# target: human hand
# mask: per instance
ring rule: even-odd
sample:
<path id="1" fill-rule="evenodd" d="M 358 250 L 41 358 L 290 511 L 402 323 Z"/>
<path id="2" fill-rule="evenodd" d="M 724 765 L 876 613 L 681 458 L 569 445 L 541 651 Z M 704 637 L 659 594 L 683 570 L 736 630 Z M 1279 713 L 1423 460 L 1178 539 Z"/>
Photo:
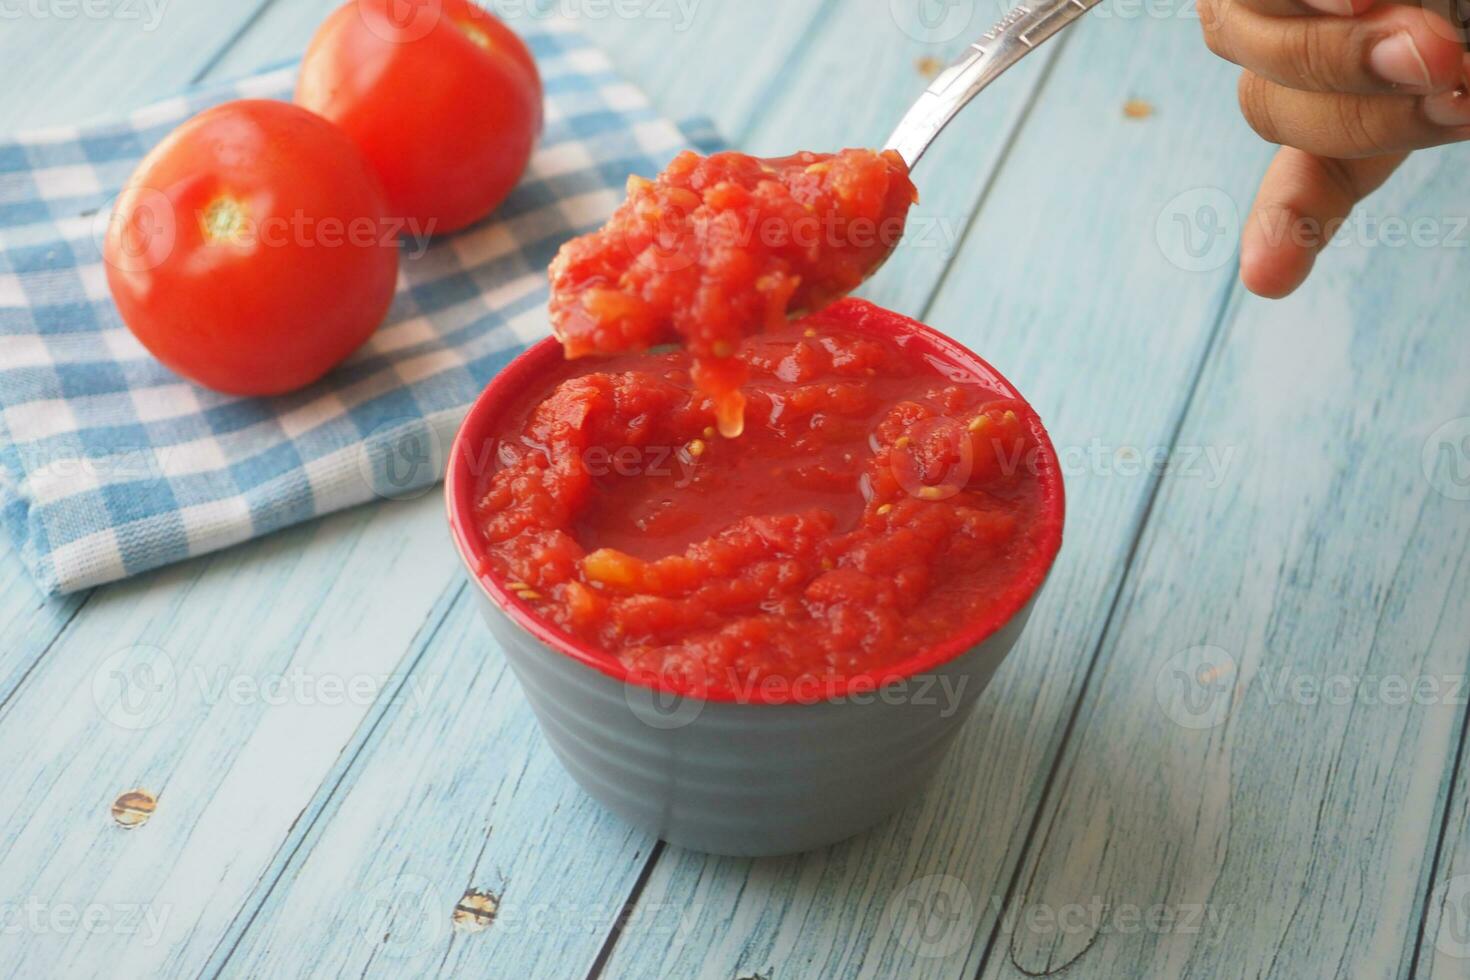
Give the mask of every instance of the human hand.
<path id="1" fill-rule="evenodd" d="M 1366 0 L 1198 0 L 1206 42 L 1212 52 L 1245 68 L 1239 83 L 1239 103 L 1248 122 L 1266 140 L 1283 145 L 1268 169 L 1241 235 L 1241 278 L 1249 290 L 1274 299 L 1289 294 L 1306 279 L 1318 254 L 1360 200 L 1383 183 L 1412 150 L 1470 139 L 1470 62 L 1459 30 L 1441 15 L 1417 6 L 1379 4 Z"/>

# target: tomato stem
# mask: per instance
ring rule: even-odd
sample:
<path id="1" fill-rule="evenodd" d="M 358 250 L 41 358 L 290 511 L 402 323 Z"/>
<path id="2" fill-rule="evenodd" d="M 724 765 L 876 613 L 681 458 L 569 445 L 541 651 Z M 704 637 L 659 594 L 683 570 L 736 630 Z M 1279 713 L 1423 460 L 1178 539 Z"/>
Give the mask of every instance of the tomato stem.
<path id="1" fill-rule="evenodd" d="M 248 222 L 248 215 L 244 204 L 237 199 L 228 195 L 221 195 L 210 202 L 202 211 L 200 217 L 201 231 L 207 243 L 211 245 L 227 244 L 240 245 L 244 243 Z"/>

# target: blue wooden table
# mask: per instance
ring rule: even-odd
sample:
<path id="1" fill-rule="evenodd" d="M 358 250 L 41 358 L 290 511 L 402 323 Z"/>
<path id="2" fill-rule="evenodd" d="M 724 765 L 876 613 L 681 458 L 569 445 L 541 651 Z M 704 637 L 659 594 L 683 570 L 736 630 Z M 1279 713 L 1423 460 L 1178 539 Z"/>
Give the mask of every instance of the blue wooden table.
<path id="1" fill-rule="evenodd" d="M 923 800 L 858 840 L 781 861 L 717 859 L 661 845 L 605 815 L 558 768 L 462 587 L 437 495 L 361 508 L 204 559 L 64 600 L 41 599 L 9 552 L 0 560 L 0 973 L 9 976 L 879 977 L 1470 977 L 1470 778 L 1466 778 L 1470 640 L 1470 198 L 1463 147 L 1420 154 L 1362 208 L 1298 296 L 1273 304 L 1244 295 L 1235 280 L 1234 234 L 1270 152 L 1237 119 L 1232 69 L 1205 54 L 1192 0 L 1108 0 L 1072 33 L 1038 52 L 970 109 L 923 163 L 913 235 L 866 293 L 949 331 L 1009 373 L 1048 421 L 1068 469 L 1069 521 L 1065 551 L 1026 633 Z M 667 115 L 712 114 L 730 142 L 756 152 L 876 144 L 931 74 L 997 17 L 994 2 L 897 0 L 527 0 L 501 9 L 570 13 Z M 198 80 L 235 76 L 299 52 L 330 4 L 321 0 L 253 0 L 237 3 L 8 3 L 0 30 L 0 130 L 59 124 L 128 110 Z"/>

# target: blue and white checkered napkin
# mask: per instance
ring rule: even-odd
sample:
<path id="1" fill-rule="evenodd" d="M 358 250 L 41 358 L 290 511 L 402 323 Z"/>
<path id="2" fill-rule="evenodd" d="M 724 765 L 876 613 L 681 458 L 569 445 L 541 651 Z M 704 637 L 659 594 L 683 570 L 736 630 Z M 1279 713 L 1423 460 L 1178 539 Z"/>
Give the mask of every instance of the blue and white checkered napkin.
<path id="1" fill-rule="evenodd" d="M 282 68 L 226 86 L 194 91 L 107 125 L 32 133 L 0 143 L 0 517 L 40 588 L 50 593 L 74 591 L 237 543 L 378 496 L 399 496 L 437 481 L 450 436 L 482 386 L 525 345 L 547 334 L 545 269 L 563 240 L 601 224 L 620 200 L 628 173 L 652 174 L 686 145 L 709 151 L 716 141 L 708 126 L 678 127 L 658 117 L 638 90 L 615 77 L 606 59 L 571 29 L 541 20 L 526 37 L 541 67 L 547 95 L 546 131 L 525 180 L 491 220 L 436 242 L 418 258 L 405 257 L 390 317 L 365 347 L 323 381 L 299 393 L 270 399 L 235 399 L 189 384 L 153 360 L 123 326 L 108 294 L 99 246 L 110 203 L 145 152 L 183 119 L 208 105 L 240 97 L 289 97 L 295 69 Z"/>

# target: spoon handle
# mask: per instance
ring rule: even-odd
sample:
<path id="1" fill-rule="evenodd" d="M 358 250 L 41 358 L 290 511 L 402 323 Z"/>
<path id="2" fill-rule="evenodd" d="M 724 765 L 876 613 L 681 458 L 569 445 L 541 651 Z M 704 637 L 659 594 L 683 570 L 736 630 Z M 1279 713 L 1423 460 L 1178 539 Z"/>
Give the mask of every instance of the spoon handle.
<path id="1" fill-rule="evenodd" d="M 1026 0 L 1010 11 L 965 52 L 961 58 L 941 73 L 905 115 L 883 148 L 898 151 L 910 168 L 914 166 L 933 140 L 957 113 L 991 82 L 1036 47 L 1096 5 L 1100 0 Z"/>

